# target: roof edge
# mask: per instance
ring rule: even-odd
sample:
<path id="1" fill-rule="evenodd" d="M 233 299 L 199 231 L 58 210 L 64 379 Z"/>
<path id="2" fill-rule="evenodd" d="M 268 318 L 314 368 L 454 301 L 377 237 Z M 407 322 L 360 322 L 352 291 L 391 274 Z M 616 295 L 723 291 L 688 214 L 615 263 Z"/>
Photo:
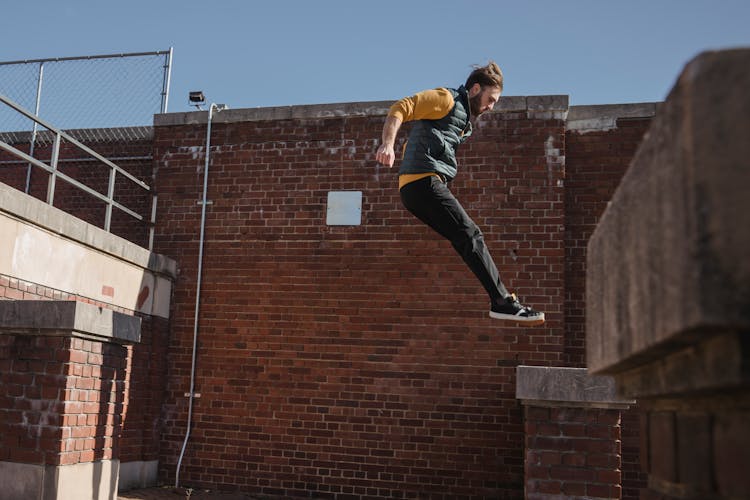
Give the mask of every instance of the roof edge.
<path id="1" fill-rule="evenodd" d="M 386 116 L 393 101 L 372 101 L 370 102 L 357 102 L 271 107 L 228 109 L 213 115 L 212 122 L 217 123 L 227 123 L 253 121 L 264 121 L 306 119 L 317 119 L 374 116 Z M 567 95 L 549 95 L 547 96 L 515 96 L 501 97 L 493 112 L 553 112 L 558 111 L 567 112 L 569 99 Z M 190 125 L 206 123 L 208 112 L 203 111 L 158 114 L 154 115 L 154 126 L 171 126 Z"/>

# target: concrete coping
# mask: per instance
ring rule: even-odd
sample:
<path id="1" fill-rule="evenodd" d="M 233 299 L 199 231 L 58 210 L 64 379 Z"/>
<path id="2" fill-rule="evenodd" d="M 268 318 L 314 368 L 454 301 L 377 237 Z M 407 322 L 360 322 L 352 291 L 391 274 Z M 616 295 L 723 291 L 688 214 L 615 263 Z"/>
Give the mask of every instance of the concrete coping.
<path id="1" fill-rule="evenodd" d="M 614 409 L 626 409 L 631 405 L 636 404 L 634 400 L 621 399 L 616 396 L 616 390 L 614 379 L 608 376 L 593 376 L 588 374 L 586 368 L 549 367 L 531 366 L 518 366 L 516 370 L 516 398 L 526 405 L 552 407 L 580 407 Z"/>
<path id="2" fill-rule="evenodd" d="M 593 105 L 571 106 L 566 121 L 566 130 L 582 133 L 594 131 L 605 131 L 617 128 L 617 120 L 624 119 L 651 118 L 655 115 L 661 103 L 655 102 L 645 103 L 615 104 L 605 105 Z"/>
<path id="3" fill-rule="evenodd" d="M 385 116 L 394 101 L 374 101 L 370 102 L 358 102 L 323 104 L 231 109 L 213 113 L 212 123 L 224 123 L 304 119 L 318 119 L 348 117 Z M 515 112 L 543 113 L 548 112 L 568 112 L 568 95 L 547 95 L 545 96 L 515 96 L 501 97 L 492 113 Z M 192 112 L 171 113 L 154 115 L 154 126 L 173 126 L 203 124 L 207 123 L 208 111 L 196 111 Z"/>
<path id="4" fill-rule="evenodd" d="M 141 332 L 141 318 L 128 315 L 79 301 L 18 300 L 20 301 L 0 301 L 0 334 L 54 335 L 71 336 L 120 344 L 131 344 L 140 342 Z"/>
<path id="5" fill-rule="evenodd" d="M 53 233 L 58 234 L 136 265 L 145 269 L 174 278 L 177 273 L 177 262 L 165 256 L 151 252 L 144 248 L 116 235 L 107 232 L 80 219 L 71 216 L 65 212 L 0 182 L 0 212 L 4 212 L 13 217 L 28 222 Z"/>

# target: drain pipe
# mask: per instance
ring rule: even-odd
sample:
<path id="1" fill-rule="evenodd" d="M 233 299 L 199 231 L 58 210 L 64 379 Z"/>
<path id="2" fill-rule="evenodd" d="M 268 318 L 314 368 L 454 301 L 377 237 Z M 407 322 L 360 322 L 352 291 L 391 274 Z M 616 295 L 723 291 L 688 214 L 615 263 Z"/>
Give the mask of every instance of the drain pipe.
<path id="1" fill-rule="evenodd" d="M 198 324 L 202 281 L 203 256 L 204 248 L 206 215 L 207 207 L 210 203 L 207 199 L 208 177 L 209 169 L 211 128 L 214 110 L 218 112 L 226 109 L 227 105 L 211 103 L 208 110 L 204 173 L 202 199 L 197 203 L 202 205 L 201 216 L 197 280 L 193 335 L 192 356 L 190 382 L 188 414 L 186 433 L 177 465 L 175 483 L 175 488 L 179 488 L 180 471 L 187 444 L 189 440 L 191 431 L 195 393 L 195 383 L 197 352 Z"/>

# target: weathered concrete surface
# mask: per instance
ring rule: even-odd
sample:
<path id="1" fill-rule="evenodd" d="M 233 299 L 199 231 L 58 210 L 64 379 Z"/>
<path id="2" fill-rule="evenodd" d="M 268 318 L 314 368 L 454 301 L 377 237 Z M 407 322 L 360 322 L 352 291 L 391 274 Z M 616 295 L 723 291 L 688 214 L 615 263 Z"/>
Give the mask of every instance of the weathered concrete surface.
<path id="1" fill-rule="evenodd" d="M 676 85 L 654 119 L 652 125 L 590 241 L 587 266 L 587 362 L 592 373 L 613 375 L 619 395 L 636 398 L 645 417 L 641 420 L 641 467 L 649 474 L 648 487 L 640 497 L 665 499 L 708 498 L 723 499 L 750 498 L 750 475 L 746 474 L 750 457 L 750 222 L 750 93 L 750 49 L 704 53 L 687 65 Z"/>
<path id="2" fill-rule="evenodd" d="M 750 49 L 703 53 L 688 64 L 655 119 L 589 243 L 587 271 L 587 364 L 593 373 L 613 373 L 659 358 L 677 346 L 686 345 L 704 337 L 730 331 L 750 331 L 750 228 L 747 218 L 750 211 L 750 93 Z"/>
<path id="3" fill-rule="evenodd" d="M 651 103 L 636 103 L 609 105 L 597 105 L 571 106 L 568 113 L 566 123 L 566 130 L 582 133 L 593 131 L 604 131 L 617 128 L 617 121 L 620 119 L 635 119 L 647 117 L 653 117 L 658 109 L 659 103 L 649 102 Z"/>
<path id="4" fill-rule="evenodd" d="M 636 401 L 620 399 L 616 394 L 614 380 L 608 376 L 593 376 L 588 374 L 585 368 L 552 367 L 532 366 L 517 366 L 516 371 L 516 398 L 520 400 L 525 404 L 532 404 L 538 406 L 558 406 L 604 408 L 626 408 Z"/>
<path id="5" fill-rule="evenodd" d="M 141 318 L 124 314 L 78 301 L 18 300 L 20 301 L 0 301 L 0 328 L 3 333 L 17 333 L 73 335 L 118 343 L 136 343 L 140 341 L 141 331 Z"/>
<path id="6" fill-rule="evenodd" d="M 220 123 L 245 122 L 249 121 L 318 119 L 359 116 L 385 116 L 394 101 L 374 101 L 372 102 L 358 102 L 289 106 L 235 109 L 227 109 L 213 115 L 212 122 Z M 567 95 L 545 95 L 541 96 L 513 96 L 501 97 L 493 112 L 527 111 L 531 113 L 546 112 L 550 113 L 557 112 L 567 113 L 569 100 Z M 158 114 L 154 116 L 154 126 L 166 126 L 185 125 L 207 123 L 208 111 L 189 112 Z"/>
<path id="7" fill-rule="evenodd" d="M 0 182 L 0 274 L 150 315 L 168 318 L 173 282 L 177 273 L 176 261 L 154 253 L 74 217 L 60 210 L 12 188 Z"/>
<path id="8" fill-rule="evenodd" d="M 709 392 L 730 391 L 739 390 L 750 385 L 750 338 L 747 334 L 733 331 L 717 334 L 706 332 L 693 345 L 677 348 L 672 352 L 665 352 L 660 358 L 639 366 L 624 370 L 614 375 L 618 388 L 618 394 L 623 397 L 642 399 L 678 394 L 699 394 Z M 739 404 L 740 400 L 736 398 L 735 403 Z M 705 406 L 696 402 L 696 406 Z"/>
<path id="9" fill-rule="evenodd" d="M 10 462 L 0 462 L 0 483 L 2 487 L 0 494 L 0 498 L 4 500 L 21 500 L 42 498 L 45 465 L 34 465 Z"/>
<path id="10" fill-rule="evenodd" d="M 139 489 L 156 486 L 158 482 L 158 460 L 146 461 L 124 462 L 120 463 L 118 485 L 118 491 L 127 491 L 135 489 Z"/>
<path id="11" fill-rule="evenodd" d="M 102 460 L 96 462 L 62 466 L 27 464 L 0 461 L 0 500 L 27 500 L 31 499 L 48 500 L 79 500 L 83 499 L 116 500 L 119 460 Z"/>

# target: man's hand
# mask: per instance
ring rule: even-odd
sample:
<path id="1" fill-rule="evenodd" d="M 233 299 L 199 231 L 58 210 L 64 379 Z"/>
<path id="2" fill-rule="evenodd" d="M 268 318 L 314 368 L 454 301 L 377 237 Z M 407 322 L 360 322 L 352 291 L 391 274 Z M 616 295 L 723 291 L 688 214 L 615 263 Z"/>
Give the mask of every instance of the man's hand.
<path id="1" fill-rule="evenodd" d="M 385 121 L 382 134 L 382 143 L 376 151 L 376 160 L 381 164 L 390 168 L 393 166 L 395 160 L 394 145 L 396 136 L 402 122 L 401 119 L 395 116 L 389 115 Z"/>
<path id="2" fill-rule="evenodd" d="M 392 144 L 383 144 L 377 149 L 376 156 L 376 160 L 381 164 L 390 168 L 393 166 L 395 158 L 394 148 Z"/>

